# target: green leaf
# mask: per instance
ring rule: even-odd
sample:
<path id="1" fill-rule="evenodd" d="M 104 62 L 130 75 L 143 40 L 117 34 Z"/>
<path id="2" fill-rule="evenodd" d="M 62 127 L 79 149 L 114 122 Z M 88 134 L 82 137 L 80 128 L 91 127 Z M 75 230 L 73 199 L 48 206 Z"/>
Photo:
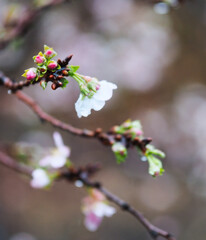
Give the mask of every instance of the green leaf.
<path id="1" fill-rule="evenodd" d="M 147 144 L 146 156 L 148 154 L 152 154 L 158 156 L 162 158 L 165 158 L 165 153 L 160 150 L 155 148 L 153 145 L 149 144 L 148 146 Z"/>
<path id="2" fill-rule="evenodd" d="M 45 90 L 47 86 L 47 82 L 43 80 L 40 82 L 40 86 L 44 89 L 42 90 Z"/>
<path id="3" fill-rule="evenodd" d="M 112 150 L 114 153 L 118 164 L 119 163 L 125 162 L 127 155 L 127 150 L 125 146 L 121 143 L 119 142 L 115 142 L 112 146 Z"/>
<path id="4" fill-rule="evenodd" d="M 162 164 L 162 162 L 157 158 L 151 154 L 152 155 L 148 155 L 147 157 L 149 165 L 149 174 L 155 177 L 155 176 L 159 176 L 163 174 L 164 170 Z"/>
<path id="5" fill-rule="evenodd" d="M 80 66 L 76 66 L 70 65 L 69 68 L 69 74 L 72 75 L 74 73 L 78 70 Z"/>
<path id="6" fill-rule="evenodd" d="M 116 160 L 118 164 L 125 162 L 127 156 L 127 152 L 123 154 L 121 154 L 117 152 L 113 153 L 115 154 Z"/>
<path id="7" fill-rule="evenodd" d="M 69 82 L 66 78 L 62 78 L 61 81 L 63 85 L 62 84 L 62 88 L 66 88 L 66 87 Z"/>

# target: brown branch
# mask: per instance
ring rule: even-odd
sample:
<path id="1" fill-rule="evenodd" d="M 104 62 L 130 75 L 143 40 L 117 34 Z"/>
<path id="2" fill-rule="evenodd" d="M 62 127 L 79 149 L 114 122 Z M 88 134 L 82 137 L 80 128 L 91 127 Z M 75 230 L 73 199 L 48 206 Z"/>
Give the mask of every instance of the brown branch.
<path id="1" fill-rule="evenodd" d="M 145 146 L 152 141 L 151 140 L 150 138 L 149 138 L 141 140 L 137 137 L 133 139 L 129 136 L 119 135 L 121 134 L 116 134 L 111 130 L 110 132 L 106 133 L 102 132 L 102 129 L 98 128 L 94 131 L 85 129 L 82 129 L 76 128 L 69 124 L 67 124 L 63 122 L 44 112 L 36 102 L 30 97 L 18 90 L 15 94 L 19 100 L 20 100 L 30 107 L 39 117 L 41 120 L 49 123 L 55 127 L 73 134 L 76 135 L 85 137 L 90 138 L 95 138 L 99 140 L 105 145 L 111 146 L 116 140 L 120 141 L 123 137 L 126 142 L 127 147 L 134 145 L 138 146 L 143 153 L 145 150 Z"/>
<path id="2" fill-rule="evenodd" d="M 168 240 L 175 240 L 175 237 L 174 237 L 169 233 L 155 226 L 138 211 L 126 202 L 106 189 L 98 182 L 93 182 L 89 180 L 89 177 L 95 173 L 99 168 L 99 165 L 88 165 L 87 167 L 75 169 L 73 168 L 67 170 L 63 172 L 59 172 L 59 179 L 65 179 L 72 183 L 77 180 L 78 180 L 82 181 L 85 186 L 98 189 L 110 202 L 112 202 L 118 206 L 123 210 L 127 212 L 136 218 L 146 229 L 150 235 L 153 239 L 157 239 L 160 236 Z M 0 163 L 9 168 L 24 174 L 31 177 L 32 170 L 26 166 L 22 165 L 21 165 L 13 159 L 1 151 L 0 152 Z"/>
<path id="3" fill-rule="evenodd" d="M 27 9 L 25 13 L 19 18 L 17 22 L 15 22 L 15 25 L 12 30 L 9 31 L 5 36 L 0 39 L 0 50 L 4 48 L 13 40 L 18 37 L 20 37 L 27 33 L 30 28 L 34 22 L 41 12 L 55 5 L 65 2 L 67 0 L 52 0 L 51 2 L 46 5 L 43 6 L 38 8 L 33 8 Z"/>
<path id="4" fill-rule="evenodd" d="M 60 129 L 79 136 L 90 138 L 95 138 L 102 142 L 105 145 L 110 146 L 116 142 L 114 141 L 122 141 L 128 149 L 131 146 L 136 146 L 144 153 L 146 150 L 146 145 L 150 143 L 153 140 L 150 138 L 141 139 L 137 137 L 133 139 L 131 135 L 126 134 L 119 134 L 115 133 L 114 126 L 105 134 L 100 127 L 93 131 L 86 129 L 82 129 L 76 128 L 69 124 L 67 124 L 57 119 L 43 111 L 39 105 L 29 96 L 22 92 L 17 90 L 22 88 L 26 86 L 30 86 L 32 84 L 28 80 L 24 81 L 17 82 L 13 82 L 9 77 L 5 76 L 3 72 L 0 72 L 0 84 L 8 88 L 12 93 L 16 95 L 16 97 L 30 107 L 33 111 L 43 122 L 47 122 L 56 127 Z M 65 66 L 66 66 L 71 59 L 72 55 L 71 55 L 61 62 L 60 58 L 58 61 L 63 70 Z M 39 81 L 34 81 L 33 85 L 37 83 L 42 79 L 37 80 Z M 44 76 L 45 79 L 49 78 L 48 76 Z M 64 71 L 60 69 L 59 71 Z"/>
<path id="5" fill-rule="evenodd" d="M 32 170 L 32 169 L 15 161 L 15 160 L 10 157 L 5 153 L 1 151 L 0 152 L 0 163 L 2 164 L 10 169 L 14 170 L 20 173 L 23 173 L 24 175 L 31 176 Z"/>

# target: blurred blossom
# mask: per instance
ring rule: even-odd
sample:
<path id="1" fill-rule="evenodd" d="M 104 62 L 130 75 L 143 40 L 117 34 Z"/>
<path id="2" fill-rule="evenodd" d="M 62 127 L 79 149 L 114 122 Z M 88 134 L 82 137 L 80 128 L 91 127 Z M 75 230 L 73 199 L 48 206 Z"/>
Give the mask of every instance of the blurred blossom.
<path id="1" fill-rule="evenodd" d="M 64 145 L 63 140 L 61 136 L 58 132 L 54 132 L 53 136 L 56 147 L 57 148 L 52 149 L 50 154 L 46 156 L 40 160 L 39 165 L 42 167 L 50 166 L 53 168 L 59 168 L 63 167 L 66 163 L 68 158 L 70 155 L 70 148 Z"/>
<path id="2" fill-rule="evenodd" d="M 30 183 L 33 188 L 43 188 L 49 185 L 50 184 L 50 180 L 48 175 L 47 175 L 46 171 L 42 170 L 44 169 L 37 168 L 39 169 L 35 169 L 32 173 L 32 179 Z"/>
<path id="3" fill-rule="evenodd" d="M 33 236 L 27 233 L 25 233 L 21 232 L 23 233 L 18 233 L 9 238 L 9 240 L 35 240 L 37 239 Z"/>
<path id="4" fill-rule="evenodd" d="M 85 220 L 84 223 L 86 228 L 90 231 L 96 231 L 101 223 L 104 216 L 109 217 L 111 217 L 116 211 L 114 207 L 109 206 L 106 200 L 106 199 L 102 193 L 95 189 L 90 189 L 89 192 L 89 196 L 88 196 L 83 199 L 82 206 L 82 210 L 85 216 Z"/>
<path id="5" fill-rule="evenodd" d="M 168 13 L 170 9 L 169 5 L 168 4 L 164 2 L 162 2 L 154 4 L 154 11 L 158 14 L 159 14 L 163 15 Z"/>

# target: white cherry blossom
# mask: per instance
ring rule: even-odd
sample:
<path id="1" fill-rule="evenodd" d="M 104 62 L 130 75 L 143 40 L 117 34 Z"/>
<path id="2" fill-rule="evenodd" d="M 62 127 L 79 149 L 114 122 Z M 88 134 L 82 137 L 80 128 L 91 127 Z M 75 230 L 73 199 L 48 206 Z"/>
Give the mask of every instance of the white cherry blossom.
<path id="1" fill-rule="evenodd" d="M 67 159 L 70 155 L 70 148 L 64 145 L 61 135 L 57 132 L 54 132 L 53 136 L 56 147 L 57 148 L 55 148 L 51 150 L 51 154 L 46 156 L 42 159 L 40 160 L 39 164 L 41 167 L 45 167 L 49 166 L 53 168 L 60 168 L 64 166 L 66 164 L 67 160 Z"/>
<path id="2" fill-rule="evenodd" d="M 50 183 L 50 179 L 46 172 L 42 169 L 38 168 L 39 169 L 35 169 L 32 173 L 32 179 L 30 183 L 33 188 L 43 188 L 49 185 Z"/>
<path id="3" fill-rule="evenodd" d="M 91 98 L 85 96 L 81 93 L 76 103 L 75 102 L 75 107 L 78 117 L 81 118 L 82 116 L 87 117 L 90 113 L 91 115 L 91 110 L 94 109 L 95 111 L 99 111 L 100 110 L 104 107 L 105 103 L 105 101 L 109 100 L 112 96 L 113 92 L 114 89 L 118 89 L 117 88 L 116 84 L 114 84 L 105 80 L 101 80 L 103 81 L 99 81 L 99 88 L 94 94 Z"/>

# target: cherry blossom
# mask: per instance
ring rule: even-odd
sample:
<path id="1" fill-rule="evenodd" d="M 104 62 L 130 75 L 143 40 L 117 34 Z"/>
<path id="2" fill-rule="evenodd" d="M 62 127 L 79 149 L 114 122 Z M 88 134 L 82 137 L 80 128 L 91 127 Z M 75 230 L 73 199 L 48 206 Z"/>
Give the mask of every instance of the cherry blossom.
<path id="1" fill-rule="evenodd" d="M 70 148 L 64 145 L 63 140 L 61 136 L 58 132 L 54 132 L 53 136 L 56 147 L 57 148 L 52 149 L 50 154 L 46 156 L 42 159 L 40 161 L 40 166 L 43 167 L 49 166 L 53 168 L 59 168 L 63 167 L 66 163 L 68 158 L 70 155 Z"/>
<path id="2" fill-rule="evenodd" d="M 49 185 L 50 183 L 50 179 L 46 172 L 42 169 L 38 168 L 39 169 L 35 169 L 32 173 L 32 179 L 30 183 L 33 188 L 43 188 Z"/>
<path id="3" fill-rule="evenodd" d="M 111 217 L 116 211 L 114 207 L 109 206 L 103 194 L 97 190 L 93 189 L 91 190 L 90 191 L 90 195 L 84 198 L 82 207 L 83 213 L 85 216 L 84 224 L 86 228 L 90 231 L 96 231 L 101 223 L 104 216 L 109 217 Z"/>
<path id="4" fill-rule="evenodd" d="M 101 80 L 103 81 L 99 81 L 99 83 L 98 88 L 97 88 L 95 93 L 90 97 L 86 96 L 81 93 L 76 103 L 75 102 L 75 107 L 78 117 L 81 118 L 82 116 L 87 117 L 90 113 L 91 115 L 91 110 L 94 109 L 95 111 L 99 111 L 100 110 L 104 107 L 105 103 L 105 101 L 109 100 L 112 96 L 114 88 L 115 89 L 117 89 L 117 86 L 114 84 L 105 80 Z"/>

